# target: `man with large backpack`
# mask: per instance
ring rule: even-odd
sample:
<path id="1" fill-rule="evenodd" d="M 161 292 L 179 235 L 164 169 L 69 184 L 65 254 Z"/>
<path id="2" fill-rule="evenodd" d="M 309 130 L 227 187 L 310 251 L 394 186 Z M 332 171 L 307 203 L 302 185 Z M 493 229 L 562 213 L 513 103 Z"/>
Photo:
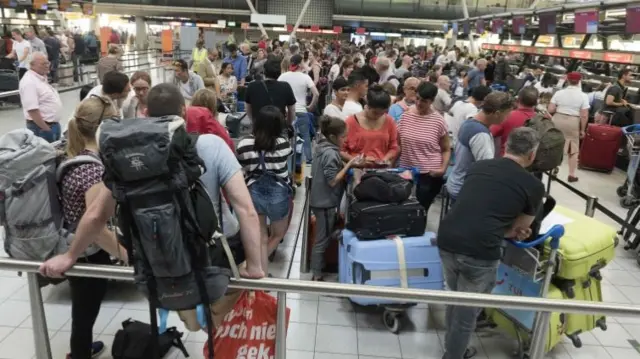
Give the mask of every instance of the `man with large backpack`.
<path id="1" fill-rule="evenodd" d="M 199 305 L 214 303 L 224 295 L 229 275 L 223 268 L 219 237 L 221 229 L 218 225 L 215 206 L 208 193 L 213 187 L 200 182 L 203 167 L 210 165 L 211 161 L 204 162 L 197 153 L 198 147 L 203 151 L 211 150 L 210 146 L 201 146 L 204 136 L 196 140 L 187 134 L 182 116 L 185 110 L 184 100 L 176 87 L 170 84 L 160 84 L 150 90 L 148 97 L 148 119 L 110 119 L 103 122 L 97 135 L 105 170 L 105 184 L 78 224 L 70 250 L 43 263 L 39 271 L 45 276 L 56 277 L 63 275 L 93 241 L 118 206 L 118 226 L 122 233 L 120 240 L 128 252 L 134 268 L 136 283 L 149 299 L 152 312 L 159 308 L 170 310 L 190 310 Z M 242 244 L 246 253 L 246 265 L 240 268 L 240 275 L 249 278 L 263 278 L 265 270 L 261 267 L 259 233 L 252 233 L 258 228 L 256 215 L 240 186 L 233 186 L 237 191 L 228 191 L 227 195 L 241 218 L 242 238 Z M 235 173 L 223 186 L 237 182 Z M 152 328 L 157 324 L 155 313 L 151 317 Z M 209 316 L 208 325 L 214 326 Z"/>

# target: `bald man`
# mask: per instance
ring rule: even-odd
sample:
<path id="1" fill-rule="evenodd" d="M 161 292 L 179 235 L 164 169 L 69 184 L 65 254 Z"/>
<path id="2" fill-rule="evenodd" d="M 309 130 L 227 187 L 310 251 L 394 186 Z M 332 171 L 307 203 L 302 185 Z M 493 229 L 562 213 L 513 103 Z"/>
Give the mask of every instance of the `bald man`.
<path id="1" fill-rule="evenodd" d="M 20 81 L 19 88 L 20 97 L 27 128 L 32 131 L 35 135 L 43 138 L 49 142 L 53 142 L 59 140 L 61 132 L 59 122 L 60 118 L 59 114 L 62 108 L 62 104 L 58 92 L 48 82 L 47 76 L 50 68 L 50 63 L 46 55 L 40 52 L 36 52 L 31 57 L 30 64 L 30 68 Z"/>
<path id="2" fill-rule="evenodd" d="M 463 82 L 467 93 L 474 88 L 480 86 L 486 86 L 486 82 L 484 72 L 488 62 L 484 59 L 478 59 L 476 62 L 476 66 L 473 70 L 469 71 Z"/>
<path id="3" fill-rule="evenodd" d="M 451 105 L 452 101 L 450 94 L 451 85 L 449 77 L 444 75 L 438 76 L 437 84 L 438 92 L 434 101 L 433 104 L 434 109 L 443 115 L 448 111 Z"/>
<path id="4" fill-rule="evenodd" d="M 420 83 L 419 79 L 415 77 L 410 77 L 405 80 L 403 88 L 404 95 L 403 99 L 392 105 L 389 110 L 389 115 L 397 122 L 399 121 L 401 116 L 410 106 L 414 105 L 417 99 L 417 94 L 416 92 L 417 88 Z"/>
<path id="5" fill-rule="evenodd" d="M 403 79 L 406 73 L 410 72 L 410 68 L 412 63 L 412 58 L 408 55 L 404 55 L 402 59 L 402 63 L 400 67 L 399 68 L 395 70 L 395 76 L 399 79 Z"/>

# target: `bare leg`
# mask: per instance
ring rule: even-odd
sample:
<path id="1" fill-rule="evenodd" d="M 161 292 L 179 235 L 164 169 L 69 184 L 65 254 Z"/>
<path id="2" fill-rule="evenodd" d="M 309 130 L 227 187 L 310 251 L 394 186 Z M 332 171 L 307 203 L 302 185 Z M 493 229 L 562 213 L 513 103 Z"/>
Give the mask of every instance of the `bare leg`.
<path id="1" fill-rule="evenodd" d="M 268 263 L 269 265 L 268 257 L 269 253 L 270 253 L 268 249 L 269 237 L 267 229 L 267 220 L 266 216 L 259 215 L 260 228 L 260 232 L 261 240 L 260 239 L 261 247 L 261 262 L 264 273 L 268 273 Z"/>
<path id="2" fill-rule="evenodd" d="M 267 255 L 271 254 L 277 247 L 281 240 L 285 235 L 288 227 L 289 221 L 288 217 L 285 217 L 284 219 L 273 222 L 270 225 L 271 234 L 268 240 L 268 248 Z"/>

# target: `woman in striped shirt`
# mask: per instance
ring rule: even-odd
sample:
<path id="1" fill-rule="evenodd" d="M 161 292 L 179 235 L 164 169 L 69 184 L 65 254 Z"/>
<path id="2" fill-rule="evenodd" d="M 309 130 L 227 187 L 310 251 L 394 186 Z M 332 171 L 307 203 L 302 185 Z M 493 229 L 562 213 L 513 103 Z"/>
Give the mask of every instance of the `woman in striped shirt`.
<path id="1" fill-rule="evenodd" d="M 283 115 L 276 106 L 264 106 L 253 120 L 253 134 L 242 139 L 237 145 L 237 153 L 238 159 L 243 168 L 245 179 L 261 223 L 262 265 L 265 273 L 268 269 L 268 255 L 274 251 L 280 241 L 284 236 L 288 227 L 292 193 L 291 181 L 288 170 L 288 158 L 293 152 L 288 138 L 284 135 L 286 127 Z M 267 217 L 270 221 L 269 232 L 267 228 Z"/>
<path id="2" fill-rule="evenodd" d="M 401 151 L 399 162 L 399 167 L 416 167 L 420 173 L 416 191 L 416 196 L 421 205 L 428 211 L 430 206 L 441 189 L 444 182 L 443 177 L 448 167 L 451 154 L 451 147 L 446 123 L 442 115 L 431 107 L 439 90 L 434 84 L 427 82 L 422 82 L 417 89 L 417 100 L 416 104 L 403 113 L 398 124 L 398 134 Z"/>

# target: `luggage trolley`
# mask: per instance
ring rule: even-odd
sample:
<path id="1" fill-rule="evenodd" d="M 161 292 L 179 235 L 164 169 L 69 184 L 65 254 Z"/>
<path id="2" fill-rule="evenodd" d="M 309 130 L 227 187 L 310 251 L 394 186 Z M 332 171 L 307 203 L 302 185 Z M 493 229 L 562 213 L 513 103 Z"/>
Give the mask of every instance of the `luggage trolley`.
<path id="1" fill-rule="evenodd" d="M 560 290 L 550 291 L 552 278 L 556 264 L 560 239 L 565 234 L 564 226 L 556 225 L 532 242 L 520 242 L 509 240 L 503 259 L 498 269 L 495 287 L 492 294 L 525 296 L 546 298 L 551 297 L 555 298 L 554 294 Z M 558 322 L 558 330 L 562 330 L 560 314 L 556 313 L 506 309 L 489 309 L 487 314 L 491 321 L 500 328 L 508 330 L 519 341 L 518 356 L 523 359 L 539 359 L 558 342 L 552 343 L 549 339 L 555 334 L 549 331 L 551 324 Z M 549 246 L 549 250 L 540 250 L 544 246 Z M 562 337 L 561 334 L 554 337 Z"/>
<path id="2" fill-rule="evenodd" d="M 635 194 L 635 181 L 640 161 L 640 125 L 635 124 L 629 126 L 623 127 L 622 130 L 627 139 L 627 147 L 630 160 L 627 169 L 627 178 L 624 184 L 620 186 L 616 189 L 616 193 L 621 197 L 620 204 L 623 208 L 628 209 L 638 203 L 638 199 Z"/>
<path id="3" fill-rule="evenodd" d="M 339 282 L 344 283 L 354 283 L 389 286 L 441 290 L 445 289 L 438 249 L 435 243 L 435 233 L 426 233 L 421 237 L 404 237 L 401 245 L 395 240 L 386 240 L 384 235 L 378 240 L 359 240 L 353 231 L 345 229 L 340 237 L 339 254 Z M 401 330 L 403 317 L 407 309 L 417 304 L 407 303 L 360 297 L 350 297 L 350 301 L 356 304 L 364 306 L 377 306 L 383 309 L 381 318 L 384 325 L 390 332 L 397 334 Z M 410 170 L 415 184 L 418 173 L 417 169 L 407 168 L 395 168 L 381 169 L 365 169 L 364 173 L 381 171 L 399 174 Z M 348 173 L 347 197 L 348 203 L 352 202 L 355 185 L 353 180 L 354 174 L 351 169 Z M 398 257 L 402 249 L 404 266 L 392 265 L 399 262 Z M 344 217 L 349 219 L 350 204 Z M 399 272 L 398 277 L 389 274 Z M 363 261 L 365 257 L 369 260 Z"/>

